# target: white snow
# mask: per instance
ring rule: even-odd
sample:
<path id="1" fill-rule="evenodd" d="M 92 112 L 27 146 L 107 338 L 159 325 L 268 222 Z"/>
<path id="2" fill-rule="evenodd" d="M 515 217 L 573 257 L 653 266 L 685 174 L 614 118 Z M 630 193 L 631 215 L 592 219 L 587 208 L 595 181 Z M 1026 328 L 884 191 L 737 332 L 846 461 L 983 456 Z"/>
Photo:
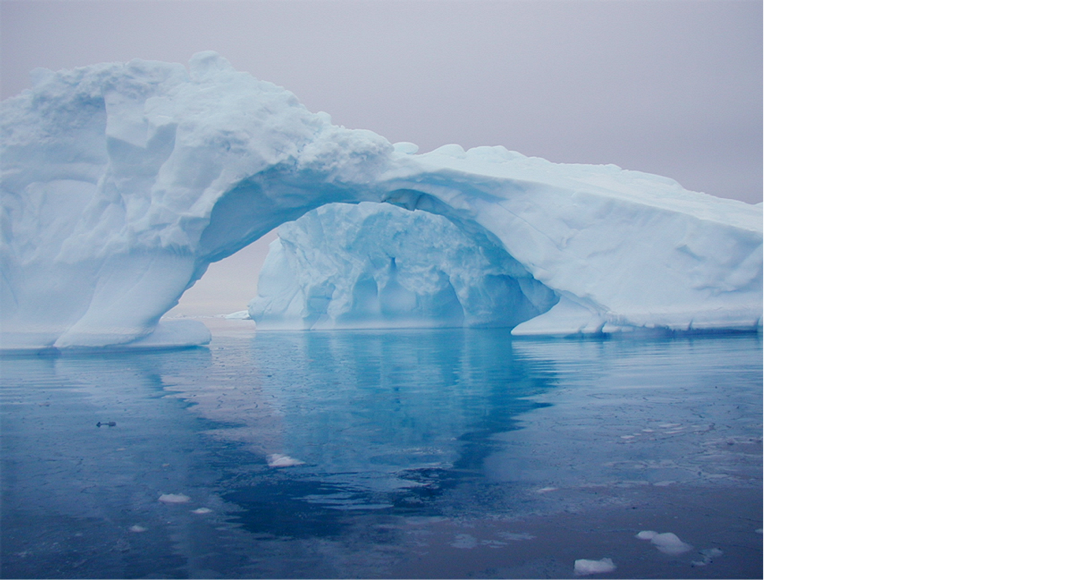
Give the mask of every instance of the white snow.
<path id="1" fill-rule="evenodd" d="M 421 155 L 409 142 L 393 145 L 373 132 L 333 126 L 325 113 L 311 113 L 288 91 L 235 70 L 221 56 L 208 52 L 195 54 L 187 65 L 136 60 L 34 75 L 34 87 L 0 103 L 0 222 L 5 224 L 0 251 L 0 348 L 7 350 L 101 347 L 153 348 L 205 344 L 209 333 L 190 324 L 157 331 L 161 317 L 213 262 L 226 257 L 276 227 L 330 202 L 382 202 L 446 216 L 477 247 L 501 250 L 484 265 L 437 267 L 451 257 L 407 253 L 395 259 L 430 266 L 448 278 L 489 267 L 517 281 L 535 279 L 535 286 L 501 294 L 485 280 L 467 280 L 465 286 L 450 285 L 462 308 L 461 325 L 493 316 L 507 326 L 528 313 L 521 295 L 536 308 L 557 298 L 557 306 L 516 326 L 514 333 L 560 335 L 645 329 L 676 330 L 753 329 L 760 326 L 762 306 L 762 207 L 687 191 L 670 179 L 608 166 L 555 164 L 496 147 L 463 148 L 451 144 Z M 330 309 L 346 304 L 353 289 L 336 287 L 327 295 L 294 270 L 302 298 L 299 307 L 263 308 L 265 325 L 280 311 L 279 323 L 295 328 L 294 313 L 319 311 L 313 297 L 327 298 L 326 317 L 312 326 L 342 324 Z M 450 292 L 427 294 L 398 281 L 407 292 L 383 295 L 394 324 L 406 318 L 446 323 L 445 311 L 433 316 L 424 301 Z M 463 301 L 464 287 L 518 300 L 513 306 L 488 311 Z M 358 267 L 359 257 L 349 273 L 334 273 L 339 278 L 389 280 L 387 269 Z M 354 248 L 361 257 L 378 257 L 387 247 Z M 421 279 L 418 266 L 405 277 L 412 283 Z M 405 244 L 404 249 L 423 252 L 420 241 Z M 268 305 L 286 297 L 267 292 Z M 470 252 L 464 244 L 440 250 Z M 321 244 L 341 233 L 311 239 Z"/>
<path id="2" fill-rule="evenodd" d="M 588 575 L 615 571 L 616 567 L 611 558 L 604 558 L 600 560 L 579 559 L 575 560 L 574 571 L 576 575 Z"/>

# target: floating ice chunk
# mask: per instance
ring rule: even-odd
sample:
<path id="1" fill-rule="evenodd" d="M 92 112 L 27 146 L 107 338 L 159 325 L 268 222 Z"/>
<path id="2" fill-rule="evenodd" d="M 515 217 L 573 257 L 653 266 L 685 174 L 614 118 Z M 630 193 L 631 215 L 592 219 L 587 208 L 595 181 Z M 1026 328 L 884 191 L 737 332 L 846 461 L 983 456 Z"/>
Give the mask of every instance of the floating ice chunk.
<path id="1" fill-rule="evenodd" d="M 269 467 L 285 467 L 296 466 L 305 464 L 305 462 L 291 457 L 284 454 L 271 454 L 267 459 Z"/>
<path id="2" fill-rule="evenodd" d="M 228 314 L 224 316 L 225 319 L 236 320 L 252 320 L 248 310 L 242 310 Z"/>
<path id="3" fill-rule="evenodd" d="M 692 546 L 683 542 L 673 533 L 668 532 L 659 534 L 650 540 L 661 552 L 671 555 L 678 555 L 692 550 Z"/>
<path id="4" fill-rule="evenodd" d="M 659 533 L 649 530 L 638 532 L 635 537 L 643 540 L 648 540 L 663 553 L 670 555 L 678 555 L 694 549 L 692 546 L 683 542 L 673 533 Z"/>
<path id="5" fill-rule="evenodd" d="M 526 533 L 500 532 L 498 535 L 503 538 L 509 540 L 514 541 L 518 541 L 536 539 L 533 535 Z"/>
<path id="6" fill-rule="evenodd" d="M 460 549 L 474 549 L 478 544 L 477 539 L 470 535 L 466 534 L 457 534 L 455 537 L 455 541 L 450 544 L 453 547 Z"/>
<path id="7" fill-rule="evenodd" d="M 181 494 L 161 494 L 158 499 L 159 502 L 172 504 L 176 504 L 187 503 L 192 499 L 188 496 Z"/>
<path id="8" fill-rule="evenodd" d="M 704 566 L 712 562 L 714 558 L 721 556 L 723 552 L 715 547 L 707 550 L 701 550 L 700 553 L 704 556 L 701 560 L 690 562 L 694 566 Z"/>
<path id="9" fill-rule="evenodd" d="M 579 559 L 575 560 L 574 571 L 576 575 L 587 575 L 612 572 L 617 568 L 610 557 L 599 560 Z"/>
<path id="10" fill-rule="evenodd" d="M 129 527 L 129 531 L 137 533 L 147 532 L 147 528 L 144 527 L 136 524 Z"/>
<path id="11" fill-rule="evenodd" d="M 207 514 L 212 512 L 212 510 L 208 508 L 205 507 L 201 507 L 191 511 L 193 512 L 192 513 L 203 515 L 201 514 Z"/>

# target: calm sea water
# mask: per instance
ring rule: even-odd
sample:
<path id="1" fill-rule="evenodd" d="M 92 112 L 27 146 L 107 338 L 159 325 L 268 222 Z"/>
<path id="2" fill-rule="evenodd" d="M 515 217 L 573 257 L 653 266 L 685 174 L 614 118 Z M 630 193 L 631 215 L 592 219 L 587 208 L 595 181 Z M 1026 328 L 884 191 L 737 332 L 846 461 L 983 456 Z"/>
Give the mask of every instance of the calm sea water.
<path id="1" fill-rule="evenodd" d="M 761 577 L 762 345 L 757 335 L 591 340 L 512 339 L 505 329 L 431 331 L 271 333 L 217 332 L 209 348 L 154 353 L 0 359 L 0 480 L 0 576 L 10 577 L 574 577 L 576 560 L 610 558 L 616 569 L 595 577 Z M 686 551 L 679 551 L 635 536 L 645 530 L 676 533 Z"/>

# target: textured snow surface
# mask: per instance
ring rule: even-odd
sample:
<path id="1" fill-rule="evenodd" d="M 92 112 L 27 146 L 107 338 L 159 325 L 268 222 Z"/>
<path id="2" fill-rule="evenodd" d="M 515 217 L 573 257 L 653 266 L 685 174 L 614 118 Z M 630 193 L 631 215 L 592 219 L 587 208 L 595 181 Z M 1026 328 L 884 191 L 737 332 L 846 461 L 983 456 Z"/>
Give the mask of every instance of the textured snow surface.
<path id="1" fill-rule="evenodd" d="M 56 72 L 35 70 L 33 88 L 0 103 L 0 153 L 2 200 L 0 208 L 0 347 L 7 350 L 85 347 L 136 347 L 146 339 L 158 347 L 205 343 L 206 329 L 179 325 L 155 339 L 158 320 L 212 263 L 231 254 L 278 226 L 329 202 L 383 202 L 444 215 L 467 235 L 506 253 L 490 265 L 516 269 L 507 276 L 525 281 L 526 273 L 558 298 L 556 307 L 515 327 L 516 334 L 571 334 L 653 327 L 672 330 L 755 328 L 761 319 L 762 207 L 687 191 L 670 179 L 609 166 L 559 165 L 492 146 L 465 150 L 454 144 L 420 155 L 413 144 L 393 145 L 373 132 L 333 126 L 325 113 L 311 113 L 288 91 L 235 70 L 217 54 L 206 52 L 194 55 L 188 65 L 135 60 Z M 461 302 L 463 323 L 484 318 L 484 313 Z M 544 299 L 521 292 L 538 309 Z M 518 309 L 499 322 L 508 324 L 525 310 Z"/>

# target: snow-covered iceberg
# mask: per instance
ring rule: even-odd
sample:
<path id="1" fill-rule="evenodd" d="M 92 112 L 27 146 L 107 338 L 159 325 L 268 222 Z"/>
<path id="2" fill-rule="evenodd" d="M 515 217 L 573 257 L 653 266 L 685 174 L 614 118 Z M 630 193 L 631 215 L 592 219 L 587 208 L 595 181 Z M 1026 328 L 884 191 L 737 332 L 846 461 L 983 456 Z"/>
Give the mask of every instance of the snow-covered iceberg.
<path id="1" fill-rule="evenodd" d="M 231 254 L 278 226 L 329 202 L 383 202 L 442 215 L 467 235 L 502 251 L 559 299 L 552 309 L 515 327 L 516 334 L 567 334 L 651 327 L 681 330 L 757 327 L 761 319 L 762 207 L 687 191 L 672 180 L 610 166 L 560 165 L 490 146 L 468 150 L 452 144 L 422 155 L 410 144 L 394 145 L 372 132 L 334 126 L 326 113 L 311 113 L 288 91 L 235 70 L 215 53 L 203 52 L 184 65 L 136 60 L 61 71 L 34 70 L 32 88 L 0 104 L 0 347 L 6 350 L 94 347 L 154 347 L 207 342 L 205 328 L 159 325 L 159 319 L 212 263 Z"/>

